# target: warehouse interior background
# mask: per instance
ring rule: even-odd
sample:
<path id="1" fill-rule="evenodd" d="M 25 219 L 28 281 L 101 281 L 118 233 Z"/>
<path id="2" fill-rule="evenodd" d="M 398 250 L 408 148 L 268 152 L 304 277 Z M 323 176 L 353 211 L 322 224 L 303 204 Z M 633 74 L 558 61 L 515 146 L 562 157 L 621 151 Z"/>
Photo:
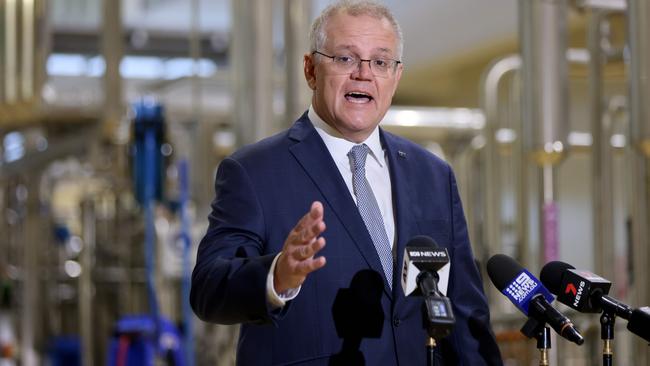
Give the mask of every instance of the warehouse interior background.
<path id="1" fill-rule="evenodd" d="M 188 305 L 189 277 L 199 241 L 206 229 L 215 170 L 220 160 L 238 148 L 288 127 L 309 106 L 310 96 L 302 71 L 302 56 L 308 49 L 308 31 L 312 20 L 331 0 L 0 0 L 0 365 L 115 365 L 126 339 L 144 349 L 157 349 L 156 364 L 195 365 L 233 365 L 238 328 L 204 323 L 195 318 Z M 508 254 L 535 274 L 549 260 L 561 260 L 612 280 L 611 295 L 635 308 L 650 306 L 648 275 L 650 218 L 650 3 L 646 0 L 385 0 L 402 26 L 405 37 L 403 78 L 382 127 L 417 141 L 452 164 L 457 175 L 475 255 L 485 272 L 485 261 L 496 253 Z M 495 288 L 483 272 L 496 336 L 507 365 L 536 365 L 540 356 L 535 343 L 518 332 L 526 319 Z M 602 361 L 599 315 L 579 314 L 562 305 L 556 306 L 574 321 L 587 340 L 581 348 L 553 337 L 550 364 L 595 365 Z M 614 365 L 650 365 L 650 346 L 626 328 L 626 319 L 615 322 Z M 150 341 L 153 328 L 161 332 L 160 345 Z"/>

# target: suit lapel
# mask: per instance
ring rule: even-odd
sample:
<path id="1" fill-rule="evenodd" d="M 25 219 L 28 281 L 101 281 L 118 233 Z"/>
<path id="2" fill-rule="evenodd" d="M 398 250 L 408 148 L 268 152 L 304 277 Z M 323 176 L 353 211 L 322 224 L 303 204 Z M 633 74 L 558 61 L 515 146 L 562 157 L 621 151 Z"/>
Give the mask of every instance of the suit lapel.
<path id="1" fill-rule="evenodd" d="M 293 155 L 321 192 L 325 200 L 330 207 L 333 214 L 339 219 L 370 268 L 383 275 L 383 270 L 377 253 L 373 243 L 351 195 L 324 143 L 305 114 L 304 114 L 289 131 L 289 138 L 297 142 L 288 148 Z M 384 290 L 388 296 L 392 297 L 387 283 L 385 283 Z"/>
<path id="2" fill-rule="evenodd" d="M 393 136 L 380 129 L 383 146 L 386 148 L 391 180 L 393 206 L 394 210 L 396 235 L 395 244 L 396 264 L 393 288 L 397 299 L 404 297 L 401 282 L 404 248 L 412 233 L 417 232 L 412 226 L 416 224 L 410 209 L 412 200 L 409 191 L 409 177 L 413 176 L 409 172 L 409 162 L 408 149 L 404 146 Z"/>

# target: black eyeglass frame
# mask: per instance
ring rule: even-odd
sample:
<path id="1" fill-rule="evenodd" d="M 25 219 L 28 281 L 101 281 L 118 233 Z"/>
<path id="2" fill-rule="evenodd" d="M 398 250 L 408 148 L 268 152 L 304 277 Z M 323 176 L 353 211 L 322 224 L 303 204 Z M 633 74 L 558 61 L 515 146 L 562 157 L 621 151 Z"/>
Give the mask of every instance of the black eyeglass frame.
<path id="1" fill-rule="evenodd" d="M 360 67 L 361 63 L 364 62 L 368 62 L 371 72 L 374 68 L 370 65 L 372 61 L 381 60 L 390 61 L 394 62 L 394 66 L 392 67 L 392 71 L 393 73 L 397 69 L 398 65 L 402 63 L 402 61 L 388 58 L 386 59 L 366 59 L 358 58 L 358 63 L 357 67 Z M 328 58 L 334 61 L 338 57 L 342 57 L 339 55 L 328 55 L 324 53 L 317 50 L 313 50 L 315 51 L 312 51 L 312 55 L 317 54 Z M 351 56 L 355 58 L 357 57 Z M 374 71 L 373 74 L 374 76 Z"/>

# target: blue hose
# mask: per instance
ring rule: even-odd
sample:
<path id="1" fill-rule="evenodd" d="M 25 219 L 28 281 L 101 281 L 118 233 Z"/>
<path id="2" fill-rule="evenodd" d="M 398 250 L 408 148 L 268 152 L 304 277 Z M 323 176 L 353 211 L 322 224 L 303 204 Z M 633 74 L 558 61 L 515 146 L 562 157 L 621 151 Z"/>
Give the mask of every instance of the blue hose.
<path id="1" fill-rule="evenodd" d="M 156 239 L 155 234 L 154 211 L 156 176 L 153 162 L 157 160 L 156 138 L 154 130 L 149 129 L 145 133 L 145 139 L 144 143 L 145 149 L 145 161 L 150 163 L 144 163 L 145 176 L 143 205 L 145 212 L 145 267 L 150 310 L 152 318 L 156 321 L 155 332 L 155 339 L 158 339 L 159 329 L 157 322 L 159 318 L 159 309 L 155 285 L 154 269 L 155 267 L 155 243 Z"/>
<path id="2" fill-rule="evenodd" d="M 189 163 L 187 159 L 181 159 L 178 164 L 180 195 L 181 235 L 183 243 L 183 276 L 181 294 L 182 312 L 185 329 L 183 342 L 185 347 L 186 366 L 194 366 L 193 318 L 193 314 L 189 302 L 191 282 L 191 265 L 190 261 L 191 243 L 190 221 L 187 206 L 189 199 Z"/>

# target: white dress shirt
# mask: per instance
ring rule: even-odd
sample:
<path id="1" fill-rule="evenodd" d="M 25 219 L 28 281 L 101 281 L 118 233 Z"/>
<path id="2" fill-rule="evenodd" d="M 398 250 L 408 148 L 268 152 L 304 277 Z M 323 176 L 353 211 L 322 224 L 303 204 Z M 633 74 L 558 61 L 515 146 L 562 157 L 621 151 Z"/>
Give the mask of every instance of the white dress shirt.
<path id="1" fill-rule="evenodd" d="M 366 176 L 379 206 L 388 238 L 393 247 L 395 229 L 393 210 L 390 174 L 385 152 L 381 145 L 378 126 L 363 143 L 370 148 L 372 159 L 366 159 Z M 323 140 L 339 171 L 352 197 L 356 201 L 353 189 L 352 176 L 352 163 L 348 153 L 356 143 L 344 139 L 339 132 L 324 122 L 310 106 L 308 117 Z"/>
<path id="2" fill-rule="evenodd" d="M 367 145 L 370 149 L 370 155 L 373 159 L 366 159 L 366 177 L 379 206 L 388 238 L 392 247 L 394 247 L 395 231 L 390 174 L 385 152 L 381 145 L 378 126 L 374 128 L 370 136 L 362 143 Z M 325 144 L 337 167 L 352 197 L 356 204 L 352 181 L 352 163 L 348 153 L 357 143 L 346 140 L 340 133 L 325 122 L 317 114 L 311 105 L 307 115 Z M 267 280 L 267 300 L 275 308 L 284 306 L 285 302 L 296 297 L 299 292 L 300 288 L 290 290 L 285 293 L 277 294 L 273 285 L 273 275 L 279 253 L 272 264 Z"/>

